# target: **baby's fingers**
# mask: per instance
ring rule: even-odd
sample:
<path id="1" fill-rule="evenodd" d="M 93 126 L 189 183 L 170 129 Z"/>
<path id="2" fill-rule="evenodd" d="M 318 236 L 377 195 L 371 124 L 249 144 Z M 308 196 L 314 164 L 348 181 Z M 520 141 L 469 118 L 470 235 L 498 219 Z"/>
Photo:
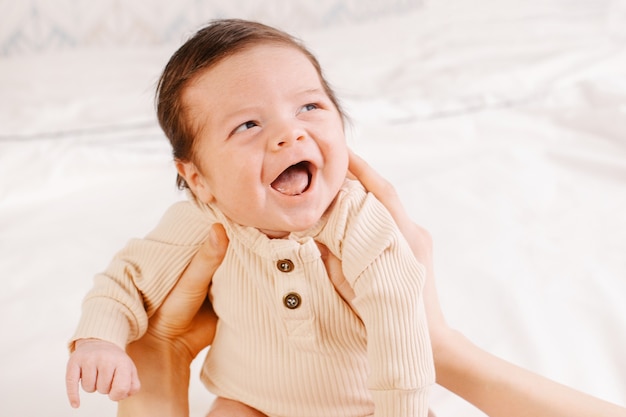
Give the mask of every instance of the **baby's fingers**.
<path id="1" fill-rule="evenodd" d="M 79 387 L 80 375 L 81 371 L 79 366 L 70 361 L 67 366 L 66 375 L 66 388 L 67 394 L 70 404 L 74 408 L 78 408 L 80 405 Z"/>
<path id="2" fill-rule="evenodd" d="M 127 367 L 121 367 L 116 370 L 108 394 L 109 398 L 114 401 L 118 401 L 123 400 L 132 395 L 138 392 L 140 388 L 140 384 L 137 371 L 135 366 L 132 364 Z"/>

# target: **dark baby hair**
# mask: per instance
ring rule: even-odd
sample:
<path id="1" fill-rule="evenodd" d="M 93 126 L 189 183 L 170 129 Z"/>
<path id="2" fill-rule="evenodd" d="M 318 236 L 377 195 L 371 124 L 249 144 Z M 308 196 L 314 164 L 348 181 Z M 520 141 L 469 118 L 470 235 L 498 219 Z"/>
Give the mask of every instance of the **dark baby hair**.
<path id="1" fill-rule="evenodd" d="M 171 144 L 174 159 L 178 161 L 193 161 L 196 132 L 188 121 L 185 105 L 182 98 L 184 90 L 196 76 L 228 57 L 251 47 L 262 44 L 279 44 L 295 48 L 303 53 L 315 68 L 320 78 L 320 82 L 326 93 L 341 115 L 345 120 L 345 115 L 334 93 L 325 79 L 318 61 L 315 57 L 299 40 L 280 30 L 257 22 L 238 19 L 220 19 L 213 21 L 199 30 L 174 53 L 166 65 L 157 85 L 156 96 L 157 117 L 160 125 Z M 177 184 L 180 189 L 188 188 L 186 181 L 178 174 Z"/>

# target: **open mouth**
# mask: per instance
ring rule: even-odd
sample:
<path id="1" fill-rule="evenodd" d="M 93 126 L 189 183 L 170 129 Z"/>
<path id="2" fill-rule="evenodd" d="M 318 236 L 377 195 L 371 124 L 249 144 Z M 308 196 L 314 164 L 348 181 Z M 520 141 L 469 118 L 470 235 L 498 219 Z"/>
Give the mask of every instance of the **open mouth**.
<path id="1" fill-rule="evenodd" d="M 306 161 L 302 161 L 287 168 L 271 183 L 271 187 L 284 195 L 293 196 L 299 195 L 307 191 L 310 185 L 312 176 L 310 162 Z"/>

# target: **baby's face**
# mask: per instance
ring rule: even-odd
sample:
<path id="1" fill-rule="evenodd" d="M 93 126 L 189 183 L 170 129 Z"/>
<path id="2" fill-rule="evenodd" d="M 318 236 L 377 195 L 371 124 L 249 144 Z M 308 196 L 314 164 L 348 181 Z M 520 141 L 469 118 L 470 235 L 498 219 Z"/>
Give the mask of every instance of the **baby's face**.
<path id="1" fill-rule="evenodd" d="M 198 135 L 195 150 L 197 166 L 191 163 L 177 164 L 197 198 L 207 203 L 212 201 L 234 222 L 259 229 L 270 237 L 283 237 L 293 231 L 307 230 L 317 222 L 334 199 L 346 176 L 348 161 L 348 153 L 341 116 L 324 90 L 315 68 L 303 53 L 292 47 L 273 44 L 266 44 L 252 47 L 228 57 L 204 72 L 186 88 L 183 99 L 189 110 L 190 120 Z"/>

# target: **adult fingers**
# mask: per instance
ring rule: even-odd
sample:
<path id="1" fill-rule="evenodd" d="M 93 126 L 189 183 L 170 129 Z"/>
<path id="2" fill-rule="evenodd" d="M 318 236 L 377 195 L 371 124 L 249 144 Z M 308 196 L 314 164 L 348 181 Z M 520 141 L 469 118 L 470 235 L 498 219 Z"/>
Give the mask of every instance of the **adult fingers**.
<path id="1" fill-rule="evenodd" d="M 355 296 L 354 290 L 344 276 L 341 261 L 330 252 L 326 246 L 318 242 L 316 242 L 320 252 L 322 260 L 324 263 L 329 277 L 336 290 L 339 294 L 350 306 L 356 312 L 352 303 Z"/>
<path id="2" fill-rule="evenodd" d="M 403 205 L 397 192 L 391 183 L 384 178 L 370 166 L 367 162 L 350 150 L 349 167 L 350 171 L 364 186 L 369 192 L 373 193 L 376 197 L 386 208 L 389 211 L 400 230 L 409 244 L 417 259 L 424 264 L 428 264 L 431 260 L 431 255 L 432 241 L 429 233 L 424 229 L 414 223 L 410 218 Z"/>
<path id="3" fill-rule="evenodd" d="M 385 206 L 401 229 L 407 227 L 410 220 L 401 202 L 396 190 L 390 182 L 383 177 L 376 171 L 363 159 L 350 150 L 349 153 L 349 172 L 370 192 Z"/>
<path id="4" fill-rule="evenodd" d="M 445 321 L 439 302 L 435 284 L 433 265 L 433 245 L 432 238 L 428 231 L 412 221 L 403 206 L 399 196 L 393 185 L 372 168 L 366 161 L 350 150 L 349 157 L 349 172 L 361 182 L 368 191 L 374 194 L 377 198 L 389 211 L 409 245 L 416 259 L 425 266 L 427 275 L 424 291 L 424 296 L 429 324 L 434 328 L 446 326 Z"/>
<path id="5" fill-rule="evenodd" d="M 202 305 L 207 295 L 208 288 L 213 275 L 223 260 L 228 244 L 228 238 L 222 225 L 214 223 L 207 239 L 202 245 L 185 270 L 177 283 L 162 305 L 155 314 L 155 318 L 164 317 L 175 318 L 178 323 L 185 325 L 190 323 Z"/>

